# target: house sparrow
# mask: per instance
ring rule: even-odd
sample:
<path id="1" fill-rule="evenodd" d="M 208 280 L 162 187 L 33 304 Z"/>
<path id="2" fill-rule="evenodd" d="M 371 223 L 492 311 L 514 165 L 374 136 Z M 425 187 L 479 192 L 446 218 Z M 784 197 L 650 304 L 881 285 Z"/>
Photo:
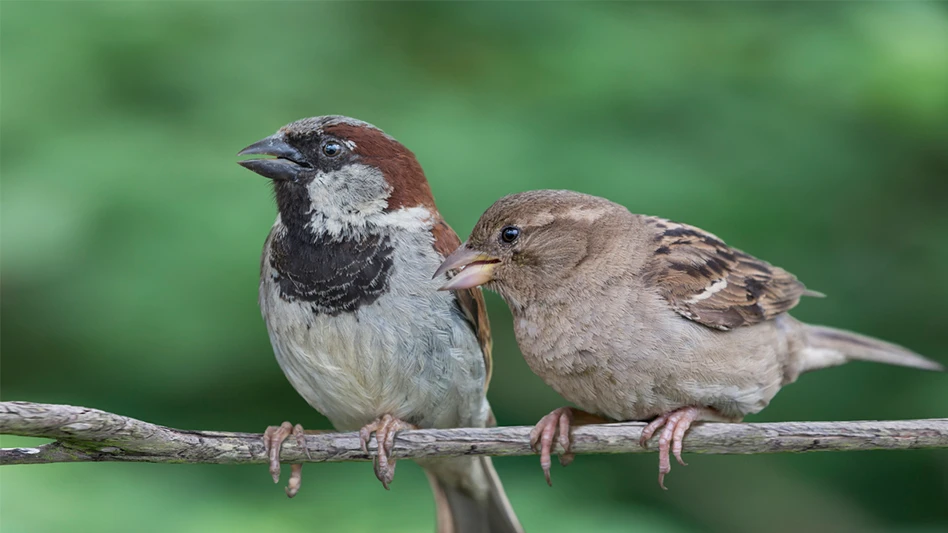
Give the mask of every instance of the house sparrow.
<path id="1" fill-rule="evenodd" d="M 736 422 L 763 409 L 782 386 L 794 382 L 801 373 L 859 359 L 930 370 L 943 370 L 942 366 L 904 348 L 855 333 L 801 323 L 786 313 L 804 296 L 817 296 L 788 272 L 728 246 L 717 237 L 698 228 L 655 217 L 632 214 L 626 208 L 605 199 L 569 191 L 531 191 L 501 198 L 482 215 L 468 240 L 436 270 L 436 279 L 451 269 L 463 269 L 441 289 L 465 290 L 482 285 L 499 293 L 510 306 L 519 347 L 531 369 L 568 400 L 584 411 L 564 406 L 539 421 L 531 436 L 533 445 L 541 452 L 541 465 L 549 483 L 550 456 L 555 439 L 564 448 L 560 463 L 571 462 L 569 426 L 603 419 L 615 421 L 651 420 L 639 440 L 643 447 L 660 427 L 659 485 L 670 470 L 669 450 L 681 464 L 682 440 L 691 423 L 700 420 Z"/>
<path id="2" fill-rule="evenodd" d="M 476 287 L 451 293 L 437 292 L 442 281 L 430 280 L 430 272 L 461 242 L 439 213 L 423 171 L 412 152 L 386 133 L 367 123 L 340 115 L 303 119 L 280 128 L 277 133 L 243 149 L 238 155 L 266 155 L 274 158 L 242 160 L 239 164 L 273 181 L 278 215 L 263 248 L 259 302 L 279 366 L 298 393 L 341 431 L 359 430 L 364 450 L 374 432 L 377 445 L 375 472 L 386 489 L 394 477 L 395 461 L 391 456 L 395 433 L 406 428 L 482 427 L 495 423 L 485 395 L 491 371 L 491 337 L 482 294 Z M 478 531 L 518 532 L 522 531 L 488 457 L 460 457 L 418 461 L 426 471 L 436 497 L 439 531 L 463 532 Z M 279 480 L 281 443 L 291 434 L 301 441 L 304 428 L 288 423 L 268 428 L 265 437 L 274 482 Z M 299 488 L 301 465 L 294 465 L 287 493 L 292 497 Z"/>

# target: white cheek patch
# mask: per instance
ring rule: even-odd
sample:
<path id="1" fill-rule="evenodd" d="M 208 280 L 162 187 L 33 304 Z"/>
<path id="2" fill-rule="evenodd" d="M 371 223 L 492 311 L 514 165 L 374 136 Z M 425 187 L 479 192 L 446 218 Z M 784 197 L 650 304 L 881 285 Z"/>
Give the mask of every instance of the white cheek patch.
<path id="1" fill-rule="evenodd" d="M 419 206 L 386 211 L 391 190 L 379 168 L 360 164 L 351 164 L 337 171 L 329 173 L 318 173 L 307 185 L 307 191 L 311 201 L 310 220 L 306 226 L 309 231 L 318 234 L 326 233 L 336 238 L 354 232 L 363 232 L 367 226 L 397 228 L 411 230 L 430 229 L 433 223 L 430 211 L 426 208 Z"/>
<path id="2" fill-rule="evenodd" d="M 333 235 L 339 235 L 349 226 L 360 228 L 366 226 L 368 218 L 383 212 L 387 204 L 386 200 L 390 192 L 381 171 L 376 168 L 360 164 L 352 164 L 331 173 L 318 172 L 306 186 L 311 203 L 310 218 L 306 228 L 315 233 L 327 232 Z"/>

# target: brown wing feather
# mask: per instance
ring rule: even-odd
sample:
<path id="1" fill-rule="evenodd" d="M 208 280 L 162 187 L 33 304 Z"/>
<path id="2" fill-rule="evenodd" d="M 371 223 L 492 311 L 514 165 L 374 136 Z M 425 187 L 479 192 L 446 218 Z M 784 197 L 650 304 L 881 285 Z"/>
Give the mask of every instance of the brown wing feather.
<path id="1" fill-rule="evenodd" d="M 729 246 L 714 235 L 694 227 L 648 216 L 645 223 L 655 230 L 653 255 L 645 266 L 645 278 L 655 284 L 676 312 L 689 319 L 709 327 L 725 330 L 766 321 L 793 308 L 803 295 L 819 295 L 810 291 L 790 273 Z"/>
<path id="2" fill-rule="evenodd" d="M 480 288 L 469 289 L 454 291 L 459 307 L 471 325 L 477 337 L 483 353 L 486 369 L 485 392 L 490 381 L 492 368 L 492 341 L 484 297 Z M 444 259 L 460 246 L 461 241 L 453 230 L 445 221 L 440 220 L 433 225 L 432 232 L 434 239 L 434 248 Z"/>

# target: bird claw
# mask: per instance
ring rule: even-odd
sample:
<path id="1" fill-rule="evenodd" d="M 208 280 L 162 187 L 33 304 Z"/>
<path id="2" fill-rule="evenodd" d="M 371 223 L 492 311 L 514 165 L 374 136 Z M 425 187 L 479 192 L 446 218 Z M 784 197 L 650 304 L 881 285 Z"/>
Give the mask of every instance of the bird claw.
<path id="1" fill-rule="evenodd" d="M 302 464 L 291 464 L 291 474 L 286 488 L 285 486 L 285 493 L 289 498 L 293 498 L 299 491 L 301 484 L 301 480 Z"/>
<path id="2" fill-rule="evenodd" d="M 417 427 L 387 414 L 360 429 L 360 444 L 363 451 L 368 454 L 368 441 L 375 432 L 377 450 L 373 462 L 374 471 L 376 476 L 380 481 L 385 489 L 389 490 L 389 485 L 394 479 L 396 460 L 392 458 L 395 437 L 398 431 L 408 429 L 418 429 Z"/>
<path id="3" fill-rule="evenodd" d="M 542 418 L 531 431 L 530 437 L 531 447 L 540 454 L 540 461 L 547 484 L 552 487 L 551 476 L 551 457 L 554 445 L 554 441 L 559 443 L 563 450 L 559 457 L 560 464 L 565 467 L 572 462 L 575 456 L 571 452 L 571 438 L 570 431 L 574 415 L 573 408 L 565 407 L 554 410 Z"/>
<path id="4" fill-rule="evenodd" d="M 664 490 L 668 490 L 664 483 L 664 477 L 671 471 L 670 451 L 682 466 L 688 466 L 681 457 L 683 446 L 683 439 L 690 426 L 703 412 L 703 408 L 693 407 L 685 407 L 660 416 L 648 424 L 643 430 L 639 445 L 646 447 L 649 440 L 659 428 L 663 427 L 659 439 L 659 485 Z"/>
<path id="5" fill-rule="evenodd" d="M 668 414 L 658 417 L 650 422 L 643 430 L 639 442 L 640 446 L 647 449 L 649 441 L 657 430 L 665 424 L 668 419 Z"/>
<path id="6" fill-rule="evenodd" d="M 308 458 L 312 458 L 305 442 L 305 433 L 303 427 L 299 424 L 294 425 L 286 421 L 279 426 L 270 426 L 265 430 L 263 439 L 265 450 L 269 458 L 269 471 L 274 482 L 278 484 L 281 472 L 280 455 L 284 440 L 291 435 L 295 437 L 297 445 L 304 451 Z M 291 498 L 297 494 L 301 485 L 301 478 L 302 464 L 292 464 L 291 473 L 288 485 L 285 489 L 287 496 Z"/>

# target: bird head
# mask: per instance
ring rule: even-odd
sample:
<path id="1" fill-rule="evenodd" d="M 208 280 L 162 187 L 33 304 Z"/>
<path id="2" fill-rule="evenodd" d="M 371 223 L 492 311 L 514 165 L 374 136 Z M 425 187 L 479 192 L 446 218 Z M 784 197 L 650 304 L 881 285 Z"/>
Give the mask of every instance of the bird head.
<path id="1" fill-rule="evenodd" d="M 411 217 L 385 217 L 399 210 L 419 208 L 425 212 L 434 211 L 434 201 L 423 171 L 412 152 L 396 140 L 371 124 L 344 116 L 322 116 L 299 120 L 282 127 L 274 134 L 244 148 L 237 155 L 261 155 L 270 157 L 248 159 L 237 162 L 242 166 L 273 181 L 278 206 L 283 223 L 289 225 L 299 224 L 315 231 L 341 232 L 397 219 L 404 223 Z"/>
<path id="2" fill-rule="evenodd" d="M 539 190 L 509 195 L 495 202 L 480 218 L 467 241 L 446 259 L 437 271 L 435 278 L 453 269 L 458 271 L 440 290 L 458 290 L 482 285 L 501 294 L 510 305 L 524 304 L 548 291 L 555 291 L 577 272 L 577 267 L 593 254 L 607 246 L 600 234 L 610 226 L 610 216 L 625 208 L 604 199 L 570 191 Z"/>

